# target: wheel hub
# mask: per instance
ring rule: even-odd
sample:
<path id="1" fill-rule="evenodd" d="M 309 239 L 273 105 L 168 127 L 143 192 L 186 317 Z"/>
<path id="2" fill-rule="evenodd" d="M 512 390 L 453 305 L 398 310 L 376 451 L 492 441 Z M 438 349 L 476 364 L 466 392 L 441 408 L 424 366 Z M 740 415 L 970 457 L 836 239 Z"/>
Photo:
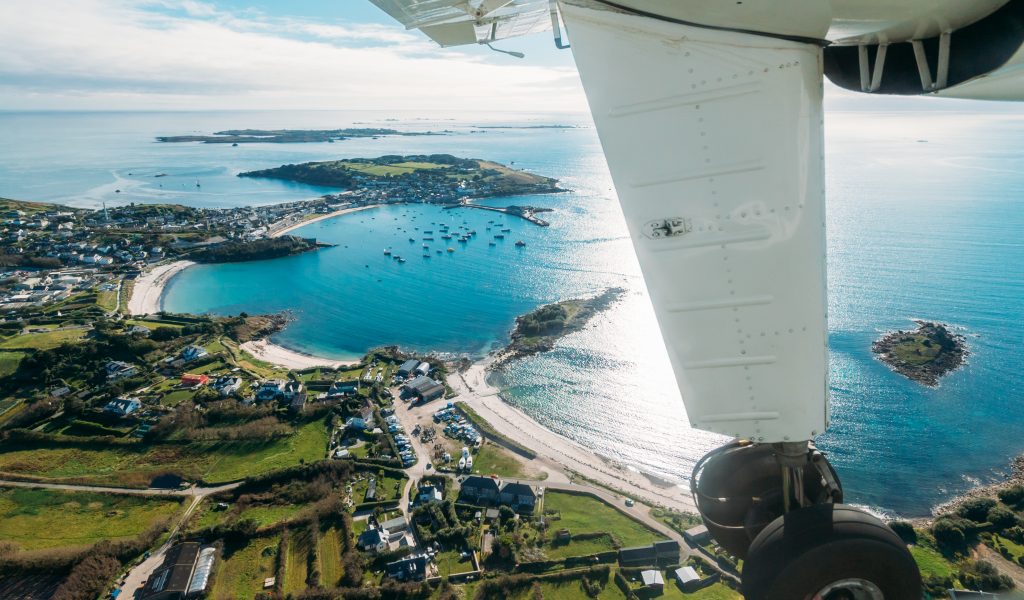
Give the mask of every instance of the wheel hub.
<path id="1" fill-rule="evenodd" d="M 830 584 L 814 595 L 810 600 L 885 600 L 881 590 L 873 583 L 867 580 L 854 578 L 837 581 Z"/>

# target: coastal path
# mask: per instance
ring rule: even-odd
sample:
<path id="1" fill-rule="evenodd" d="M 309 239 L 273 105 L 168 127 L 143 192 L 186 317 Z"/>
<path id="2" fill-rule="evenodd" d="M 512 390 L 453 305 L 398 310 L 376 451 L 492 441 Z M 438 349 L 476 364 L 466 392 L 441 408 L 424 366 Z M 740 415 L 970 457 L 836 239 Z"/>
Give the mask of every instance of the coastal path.
<path id="1" fill-rule="evenodd" d="M 31 481 L 20 481 L 0 480 L 0 487 L 35 488 L 72 491 L 81 491 L 130 495 L 188 497 L 192 496 L 202 498 L 209 495 L 231 490 L 241 486 L 240 482 L 208 487 L 194 486 L 183 488 L 126 488 L 79 484 L 66 484 Z"/>

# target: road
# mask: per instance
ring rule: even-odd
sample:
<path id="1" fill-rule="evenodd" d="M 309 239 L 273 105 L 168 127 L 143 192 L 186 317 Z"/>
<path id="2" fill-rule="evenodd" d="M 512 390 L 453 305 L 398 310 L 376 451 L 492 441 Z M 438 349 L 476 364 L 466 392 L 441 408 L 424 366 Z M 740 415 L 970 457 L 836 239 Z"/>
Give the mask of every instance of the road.
<path id="1" fill-rule="evenodd" d="M 60 490 L 123 494 L 130 495 L 159 496 L 187 497 L 194 496 L 201 498 L 209 495 L 231 490 L 240 486 L 241 482 L 209 487 L 194 486 L 186 488 L 175 489 L 157 488 L 125 488 L 71 484 L 64 484 L 41 482 L 29 482 L 0 480 L 0 487 L 36 488 Z"/>

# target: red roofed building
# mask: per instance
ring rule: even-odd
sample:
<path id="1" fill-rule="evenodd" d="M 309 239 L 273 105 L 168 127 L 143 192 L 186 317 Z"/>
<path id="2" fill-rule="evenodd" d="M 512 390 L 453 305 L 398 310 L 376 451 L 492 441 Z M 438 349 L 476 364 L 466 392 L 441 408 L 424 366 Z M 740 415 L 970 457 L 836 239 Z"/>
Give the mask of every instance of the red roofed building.
<path id="1" fill-rule="evenodd" d="M 185 374 L 181 376 L 181 385 L 191 387 L 206 385 L 209 381 L 209 377 L 207 375 L 197 374 Z"/>

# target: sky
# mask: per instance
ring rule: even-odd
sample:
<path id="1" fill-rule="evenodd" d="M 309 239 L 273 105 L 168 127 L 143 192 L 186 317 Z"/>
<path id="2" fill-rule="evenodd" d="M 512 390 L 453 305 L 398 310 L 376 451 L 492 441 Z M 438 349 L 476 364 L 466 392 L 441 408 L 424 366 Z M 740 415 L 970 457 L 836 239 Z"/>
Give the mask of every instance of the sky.
<path id="1" fill-rule="evenodd" d="M 569 50 L 556 50 L 550 32 L 497 42 L 497 47 L 527 54 L 522 60 L 476 45 L 442 49 L 417 31 L 408 31 L 367 0 L 0 0 L 0 110 L 238 110 L 255 109 L 479 111 L 549 114 L 587 112 L 587 103 Z M 947 100 L 870 97 L 846 92 L 826 83 L 826 103 L 830 109 L 885 110 L 893 108 L 908 110 L 979 110 L 978 105 Z M 1021 110 L 991 104 L 992 111 Z"/>
<path id="2" fill-rule="evenodd" d="M 150 110 L 155 109 L 434 109 L 581 112 L 587 107 L 569 51 L 557 51 L 549 33 L 500 42 L 494 46 L 526 53 L 528 59 L 518 59 L 477 45 L 444 50 L 417 31 L 408 31 L 367 0 L 215 0 L 3 0 L 0 4 L 0 109 Z"/>

